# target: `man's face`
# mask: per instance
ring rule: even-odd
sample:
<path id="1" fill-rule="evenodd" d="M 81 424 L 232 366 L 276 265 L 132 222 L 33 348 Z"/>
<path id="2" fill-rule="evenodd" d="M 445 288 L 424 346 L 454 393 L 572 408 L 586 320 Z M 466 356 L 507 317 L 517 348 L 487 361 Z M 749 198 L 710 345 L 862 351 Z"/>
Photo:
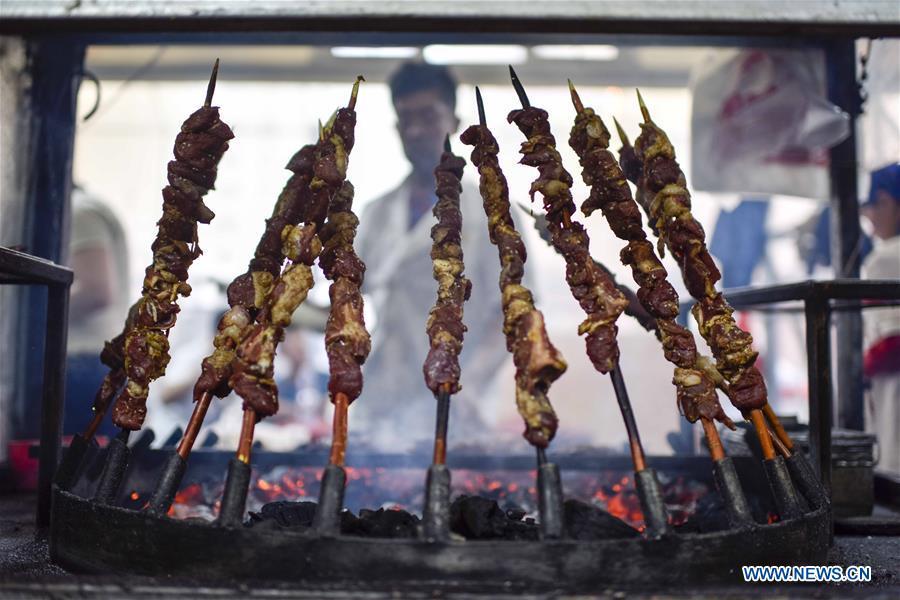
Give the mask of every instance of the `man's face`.
<path id="1" fill-rule="evenodd" d="M 875 202 L 865 207 L 864 211 L 864 215 L 872 221 L 875 236 L 881 239 L 885 240 L 900 234 L 900 201 L 896 200 L 886 191 L 882 189 L 877 192 Z"/>
<path id="2" fill-rule="evenodd" d="M 426 89 L 397 98 L 395 105 L 397 116 L 397 126 L 406 157 L 410 161 L 414 172 L 420 175 L 431 174 L 438 163 L 442 152 L 444 139 L 447 134 L 452 134 L 458 129 L 459 121 L 451 109 L 441 98 L 438 90 Z"/>

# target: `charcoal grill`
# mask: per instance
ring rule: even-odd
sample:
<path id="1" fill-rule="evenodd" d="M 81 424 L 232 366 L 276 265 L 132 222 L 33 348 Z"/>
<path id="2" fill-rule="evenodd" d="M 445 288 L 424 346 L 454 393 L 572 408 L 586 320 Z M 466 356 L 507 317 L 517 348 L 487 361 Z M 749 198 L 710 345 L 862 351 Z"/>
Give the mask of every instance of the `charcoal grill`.
<path id="1" fill-rule="evenodd" d="M 58 488 L 54 489 L 53 518 L 50 533 L 52 557 L 60 564 L 77 572 L 158 575 L 204 579 L 264 579 L 306 581 L 335 580 L 413 584 L 453 588 L 463 581 L 488 587 L 510 585 L 524 589 L 564 588 L 591 589 L 599 585 L 642 582 L 660 585 L 699 580 L 728 581 L 740 577 L 740 565 L 757 563 L 797 564 L 823 562 L 830 542 L 830 513 L 826 505 L 794 519 L 708 533 L 676 533 L 657 539 L 636 538 L 594 541 L 548 540 L 534 542 L 379 539 L 319 534 L 312 530 L 226 526 L 198 520 L 178 520 L 120 506 L 129 496 L 125 492 L 117 505 L 103 505 Z M 525 455 L 451 454 L 447 465 L 452 469 L 533 471 L 535 458 Z M 628 456 L 575 453 L 553 456 L 564 473 L 593 473 L 605 469 L 627 472 L 632 468 Z M 648 462 L 666 477 L 682 476 L 713 486 L 709 459 L 701 456 L 676 457 L 648 457 Z M 733 460 L 746 490 L 757 492 L 763 514 L 775 510 L 761 463 L 752 456 L 737 456 Z M 139 489 L 141 481 L 154 482 L 168 455 L 167 450 L 145 448 L 134 452 L 135 465 L 122 489 Z M 349 453 L 348 464 L 364 468 L 428 469 L 428 459 L 402 455 Z M 257 452 L 253 462 L 262 469 L 288 464 L 296 467 L 320 466 L 327 450 L 304 449 L 291 453 Z M 212 475 L 220 478 L 231 453 L 202 447 L 194 452 L 186 483 Z M 95 463 L 103 464 L 105 450 L 94 456 Z"/>
<path id="2" fill-rule="evenodd" d="M 185 576 L 204 579 L 343 580 L 366 582 L 397 582 L 452 586 L 458 581 L 500 585 L 508 581 L 527 588 L 561 587 L 583 589 L 614 583 L 640 582 L 662 584 L 695 581 L 733 581 L 740 577 L 740 565 L 822 563 L 826 557 L 830 534 L 829 512 L 823 507 L 794 520 L 720 533 L 674 535 L 655 540 L 643 539 L 585 542 L 566 540 L 527 542 L 393 540 L 320 535 L 312 531 L 269 530 L 173 520 L 123 508 L 99 505 L 57 489 L 54 493 L 54 517 L 51 529 L 51 557 L 65 567 L 82 572 Z"/>

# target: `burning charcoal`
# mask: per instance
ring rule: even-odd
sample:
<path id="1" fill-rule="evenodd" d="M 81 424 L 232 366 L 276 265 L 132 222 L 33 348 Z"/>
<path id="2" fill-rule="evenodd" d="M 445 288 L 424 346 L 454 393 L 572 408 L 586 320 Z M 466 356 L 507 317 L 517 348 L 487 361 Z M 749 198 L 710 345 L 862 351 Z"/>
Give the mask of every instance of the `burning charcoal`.
<path id="1" fill-rule="evenodd" d="M 564 501 L 564 517 L 567 534 L 569 538 L 580 540 L 594 540 L 616 538 L 639 537 L 639 532 L 619 519 L 599 508 L 574 499 Z"/>
<path id="2" fill-rule="evenodd" d="M 404 510 L 386 510 L 382 508 L 376 511 L 362 509 L 356 523 L 348 523 L 354 530 L 353 535 L 382 538 L 413 538 L 417 536 L 418 526 L 420 519 L 414 515 Z"/>
<path id="3" fill-rule="evenodd" d="M 467 496 L 463 495 L 456 498 L 450 506 L 450 521 L 451 531 L 463 536 L 467 539 L 488 539 L 502 537 L 509 520 L 496 501 L 479 496 Z"/>

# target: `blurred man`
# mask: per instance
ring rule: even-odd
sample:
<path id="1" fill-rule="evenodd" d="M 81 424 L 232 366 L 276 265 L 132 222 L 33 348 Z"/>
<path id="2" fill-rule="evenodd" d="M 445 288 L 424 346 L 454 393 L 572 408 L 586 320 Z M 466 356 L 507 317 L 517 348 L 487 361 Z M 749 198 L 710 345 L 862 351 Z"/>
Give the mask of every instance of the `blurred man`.
<path id="1" fill-rule="evenodd" d="M 403 150 L 413 170 L 399 187 L 370 203 L 361 214 L 356 250 L 368 267 L 363 290 L 375 312 L 371 353 L 365 365 L 363 394 L 355 405 L 352 431 L 362 432 L 376 444 L 407 448 L 411 442 L 426 440 L 433 432 L 435 401 L 423 382 L 422 365 L 429 348 L 424 326 L 435 299 L 437 286 L 432 276 L 430 227 L 435 223 L 430 211 L 436 201 L 434 171 L 439 162 L 445 136 L 449 134 L 456 154 L 467 155 L 454 134 L 461 124 L 455 113 L 457 83 L 446 68 L 422 63 L 405 63 L 394 73 L 389 82 Z M 497 251 L 490 242 L 481 199 L 476 186 L 467 185 L 460 200 L 463 217 L 462 237 L 466 275 L 472 282 L 472 294 L 464 309 L 467 328 L 461 360 L 463 390 L 452 400 L 451 436 L 484 435 L 477 408 L 483 402 L 494 374 L 508 357 L 502 332 Z M 466 175 L 471 178 L 476 170 L 467 163 Z"/>
<path id="2" fill-rule="evenodd" d="M 70 293 L 66 381 L 66 412 L 63 432 L 70 434 L 83 431 L 92 417 L 90 406 L 107 370 L 99 358 L 105 340 L 110 339 L 120 332 L 128 309 L 128 254 L 123 228 L 111 210 L 98 200 L 89 196 L 78 186 L 72 191 L 72 216 L 70 262 L 74 277 Z M 115 430 L 107 419 L 100 429 L 107 433 Z"/>
<path id="3" fill-rule="evenodd" d="M 877 435 L 880 459 L 879 467 L 900 474 L 900 308 L 874 308 L 863 311 L 865 341 L 864 370 L 870 384 L 870 399 L 867 429 Z M 863 214 L 871 220 L 876 240 L 874 248 L 862 265 L 862 276 L 867 279 L 900 280 L 900 162 L 872 172 L 869 199 L 863 204 Z"/>

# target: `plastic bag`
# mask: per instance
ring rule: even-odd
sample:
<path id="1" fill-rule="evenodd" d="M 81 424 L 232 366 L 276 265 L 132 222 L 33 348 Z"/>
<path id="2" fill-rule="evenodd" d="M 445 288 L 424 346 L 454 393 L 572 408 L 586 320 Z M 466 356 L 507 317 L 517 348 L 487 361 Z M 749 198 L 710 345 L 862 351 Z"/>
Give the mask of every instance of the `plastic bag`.
<path id="1" fill-rule="evenodd" d="M 692 186 L 703 191 L 768 193 L 823 198 L 827 193 L 827 150 L 849 136 L 849 116 L 824 97 L 824 71 L 821 51 L 748 49 L 721 52 L 704 63 L 694 74 L 692 130 L 693 148 Z"/>

